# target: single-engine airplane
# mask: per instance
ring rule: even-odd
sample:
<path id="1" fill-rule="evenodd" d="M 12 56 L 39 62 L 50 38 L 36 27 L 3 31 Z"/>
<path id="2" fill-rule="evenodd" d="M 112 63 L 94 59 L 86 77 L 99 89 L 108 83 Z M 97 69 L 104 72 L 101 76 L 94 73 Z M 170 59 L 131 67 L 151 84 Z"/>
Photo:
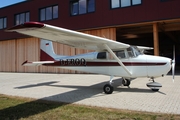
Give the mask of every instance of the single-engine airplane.
<path id="1" fill-rule="evenodd" d="M 110 94 L 114 91 L 113 84 L 113 77 L 118 76 L 123 78 L 122 83 L 125 86 L 129 86 L 132 78 L 145 77 L 150 78 L 151 82 L 146 84 L 154 91 L 158 91 L 162 86 L 161 84 L 154 81 L 154 78 L 161 77 L 165 76 L 172 68 L 174 72 L 175 61 L 165 57 L 146 55 L 142 52 L 145 50 L 151 49 L 153 48 L 138 46 L 133 46 L 119 42 L 114 41 L 109 39 L 95 36 L 83 33 L 62 28 L 42 23 L 36 22 L 27 22 L 10 28 L 6 31 L 14 31 L 23 34 L 35 37 L 41 38 L 40 46 L 41 50 L 40 61 L 30 62 L 26 61 L 21 65 L 28 66 L 37 66 L 42 65 L 47 66 L 51 66 L 73 70 L 102 74 L 110 76 L 109 84 L 104 85 L 103 89 L 106 94 Z M 95 50 L 95 52 L 91 52 L 89 53 L 71 56 L 57 55 L 54 51 L 52 41 L 71 46 L 72 47 L 86 49 L 91 50 Z"/>

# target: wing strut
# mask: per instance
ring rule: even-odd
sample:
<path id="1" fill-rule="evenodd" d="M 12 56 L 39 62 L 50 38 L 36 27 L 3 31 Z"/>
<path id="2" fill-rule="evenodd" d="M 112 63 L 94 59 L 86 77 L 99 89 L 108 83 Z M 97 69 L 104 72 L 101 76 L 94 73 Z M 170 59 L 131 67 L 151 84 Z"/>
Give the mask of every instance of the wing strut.
<path id="1" fill-rule="evenodd" d="M 132 74 L 131 73 L 121 61 L 109 47 L 107 44 L 103 44 L 104 46 L 108 51 L 117 61 L 127 73 L 131 76 Z"/>

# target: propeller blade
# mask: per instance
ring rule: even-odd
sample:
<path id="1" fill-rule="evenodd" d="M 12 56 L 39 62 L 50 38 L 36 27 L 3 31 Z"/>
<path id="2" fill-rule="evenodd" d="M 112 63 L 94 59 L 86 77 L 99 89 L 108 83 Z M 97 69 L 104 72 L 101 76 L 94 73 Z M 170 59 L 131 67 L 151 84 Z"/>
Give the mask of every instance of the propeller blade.
<path id="1" fill-rule="evenodd" d="M 172 72 L 173 78 L 173 82 L 174 84 L 175 72 L 175 46 L 173 46 L 173 54 L 172 67 Z"/>

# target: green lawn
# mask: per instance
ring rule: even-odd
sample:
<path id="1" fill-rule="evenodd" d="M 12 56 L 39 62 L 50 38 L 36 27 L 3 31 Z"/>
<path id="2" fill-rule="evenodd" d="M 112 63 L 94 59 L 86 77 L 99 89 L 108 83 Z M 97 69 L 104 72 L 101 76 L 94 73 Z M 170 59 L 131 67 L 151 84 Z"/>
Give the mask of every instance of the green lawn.
<path id="1" fill-rule="evenodd" d="M 121 119 L 128 120 L 173 120 L 175 119 L 180 120 L 180 116 L 176 115 L 160 114 L 151 113 L 143 112 L 139 112 L 124 110 L 111 109 L 95 107 L 86 106 L 69 104 L 53 102 L 50 102 L 41 100 L 37 100 L 25 98 L 16 97 L 3 95 L 0 94 L 0 120 L 18 120 L 16 119 L 25 120 L 76 120 L 117 120 Z"/>

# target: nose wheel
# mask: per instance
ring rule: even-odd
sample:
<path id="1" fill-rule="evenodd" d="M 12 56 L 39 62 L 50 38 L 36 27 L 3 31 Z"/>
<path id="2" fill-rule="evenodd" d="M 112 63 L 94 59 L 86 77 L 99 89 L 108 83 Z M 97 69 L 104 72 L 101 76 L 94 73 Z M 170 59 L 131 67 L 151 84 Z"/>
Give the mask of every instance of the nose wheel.
<path id="1" fill-rule="evenodd" d="M 154 78 L 149 79 L 153 82 L 151 82 L 146 84 L 148 88 L 149 87 L 152 91 L 156 92 L 160 90 L 159 89 L 163 86 L 161 84 L 154 81 Z"/>

